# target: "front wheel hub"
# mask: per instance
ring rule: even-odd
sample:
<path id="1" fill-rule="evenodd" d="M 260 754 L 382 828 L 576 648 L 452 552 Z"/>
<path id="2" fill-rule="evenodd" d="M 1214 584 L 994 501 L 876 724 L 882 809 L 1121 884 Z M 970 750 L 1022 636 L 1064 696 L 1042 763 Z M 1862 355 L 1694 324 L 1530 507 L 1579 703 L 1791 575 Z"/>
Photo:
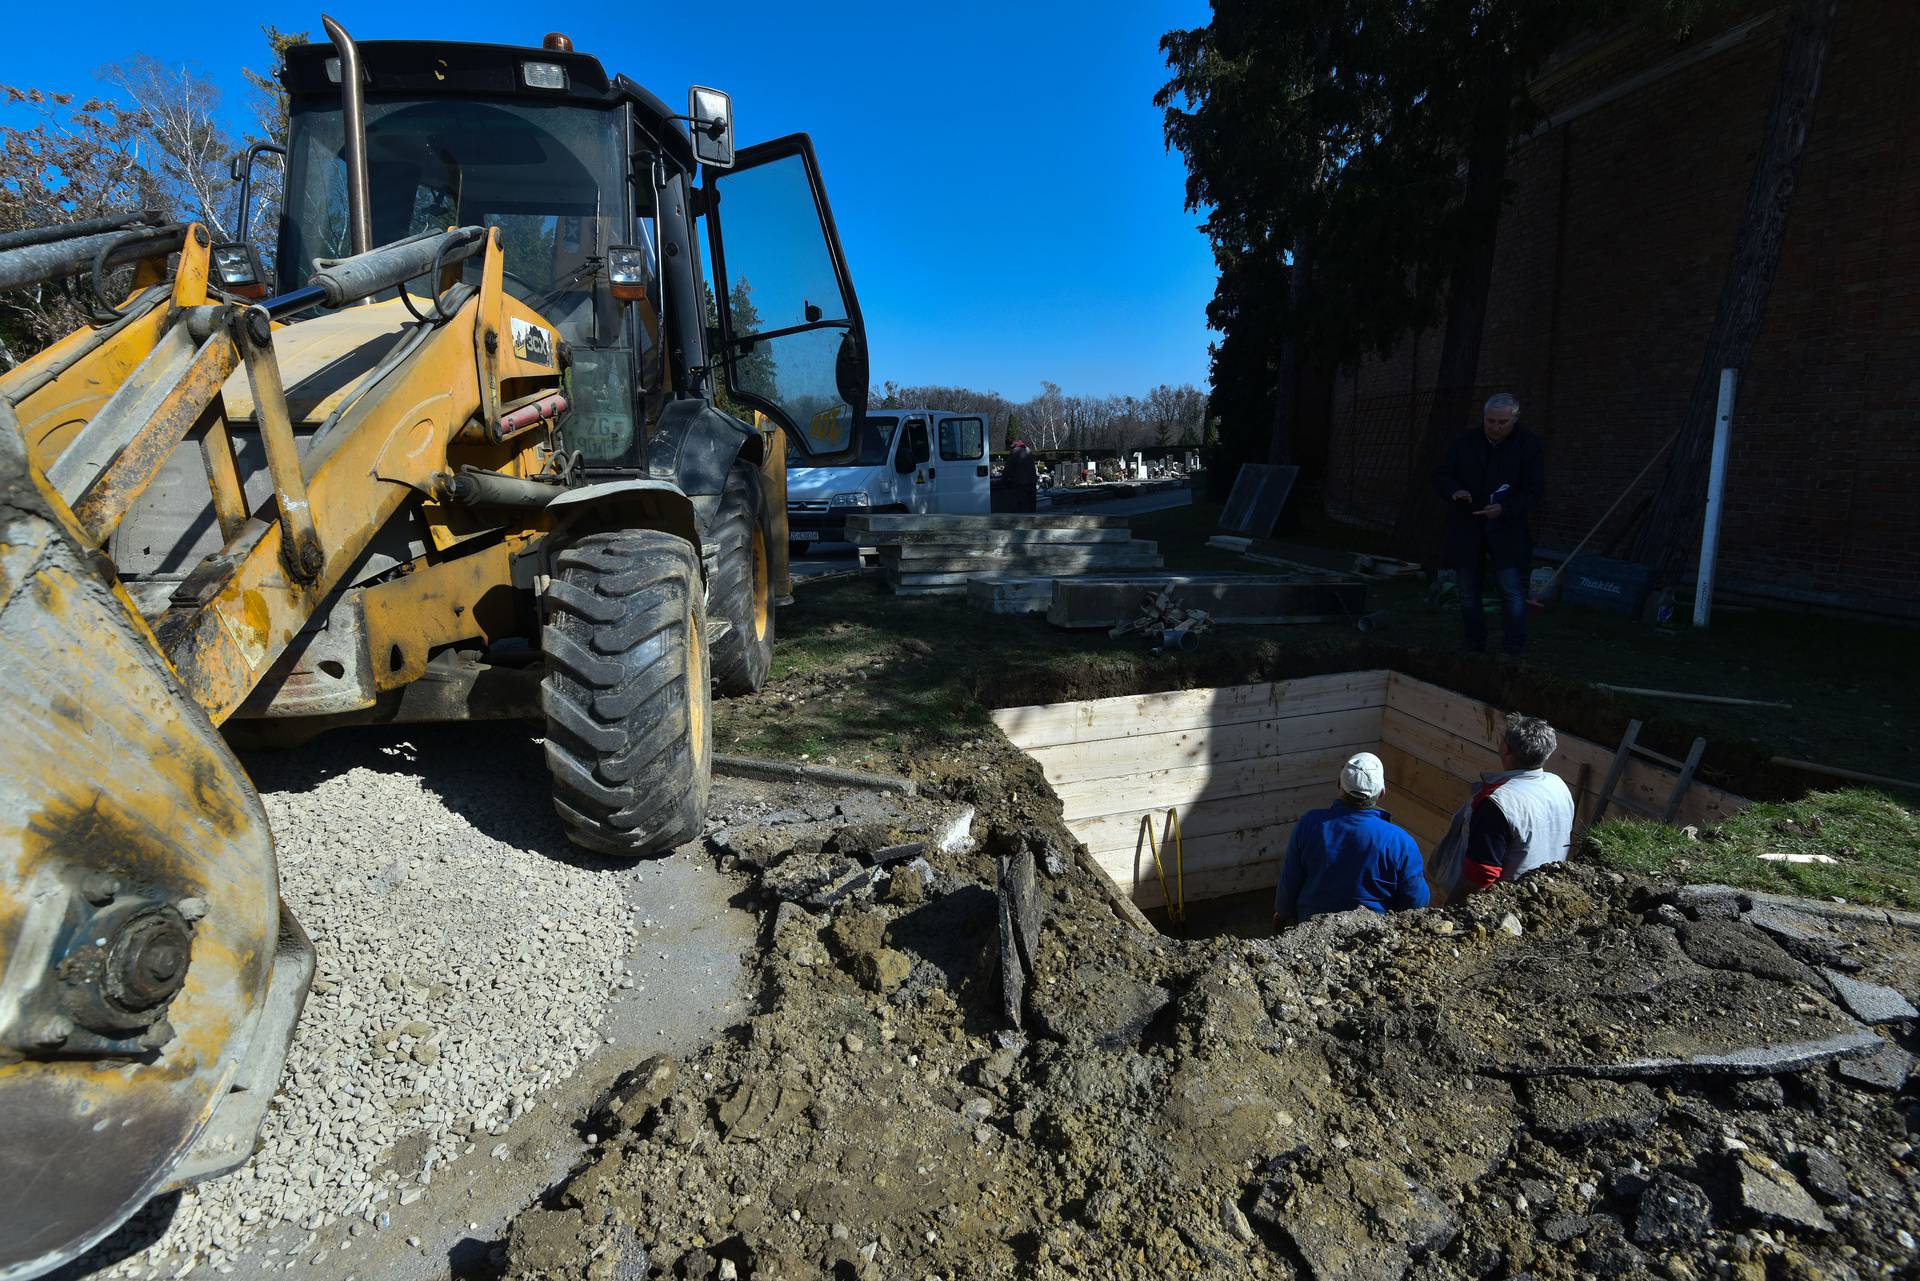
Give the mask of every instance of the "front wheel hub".
<path id="1" fill-rule="evenodd" d="M 124 896 L 94 913 L 74 937 L 58 967 L 60 1002 L 76 1024 L 107 1039 L 120 1039 L 143 1031 L 157 1023 L 185 982 L 191 958 L 192 928 L 175 906 Z"/>

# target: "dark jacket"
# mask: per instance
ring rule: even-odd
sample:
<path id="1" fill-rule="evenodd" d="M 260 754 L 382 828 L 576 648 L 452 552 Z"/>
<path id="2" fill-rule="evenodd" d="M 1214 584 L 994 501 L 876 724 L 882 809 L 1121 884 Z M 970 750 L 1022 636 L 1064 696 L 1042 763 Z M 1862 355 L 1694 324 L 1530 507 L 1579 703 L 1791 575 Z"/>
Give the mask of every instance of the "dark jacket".
<path id="1" fill-rule="evenodd" d="M 1286 920 L 1304 921 L 1317 915 L 1365 907 L 1377 912 L 1425 907 L 1430 899 L 1418 845 L 1408 833 L 1392 823 L 1390 813 L 1376 808 L 1361 808 L 1342 802 L 1332 807 L 1311 811 L 1298 821 L 1292 833 L 1275 896 L 1274 914 Z"/>
<path id="2" fill-rule="evenodd" d="M 1449 503 L 1442 562 L 1457 569 L 1479 556 L 1483 533 L 1495 566 L 1527 568 L 1532 558 L 1532 539 L 1528 517 L 1544 496 L 1544 443 L 1523 427 L 1517 427 L 1499 446 L 1489 444 L 1483 430 L 1476 427 L 1454 439 L 1433 478 L 1435 492 Z M 1510 488 L 1498 498 L 1503 513 L 1494 519 L 1470 514 L 1488 505 L 1491 495 L 1503 484 Z M 1460 489 L 1472 494 L 1471 502 L 1452 502 L 1449 497 Z"/>
<path id="3" fill-rule="evenodd" d="M 1004 475 L 1007 485 L 1018 488 L 1033 488 L 1037 486 L 1037 469 L 1034 457 L 1030 449 L 1016 448 L 1011 451 L 1005 467 Z"/>

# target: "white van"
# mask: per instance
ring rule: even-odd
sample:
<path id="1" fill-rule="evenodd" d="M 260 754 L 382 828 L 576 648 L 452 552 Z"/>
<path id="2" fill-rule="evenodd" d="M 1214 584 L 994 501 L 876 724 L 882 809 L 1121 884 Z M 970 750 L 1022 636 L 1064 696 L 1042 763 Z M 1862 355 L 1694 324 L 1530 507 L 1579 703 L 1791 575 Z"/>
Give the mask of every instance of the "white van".
<path id="1" fill-rule="evenodd" d="M 861 424 L 859 454 L 851 464 L 827 467 L 791 462 L 787 474 L 788 522 L 791 553 L 797 555 L 818 542 L 846 542 L 846 516 L 877 512 L 963 514 L 990 511 L 987 416 L 926 409 L 888 409 L 869 412 Z"/>

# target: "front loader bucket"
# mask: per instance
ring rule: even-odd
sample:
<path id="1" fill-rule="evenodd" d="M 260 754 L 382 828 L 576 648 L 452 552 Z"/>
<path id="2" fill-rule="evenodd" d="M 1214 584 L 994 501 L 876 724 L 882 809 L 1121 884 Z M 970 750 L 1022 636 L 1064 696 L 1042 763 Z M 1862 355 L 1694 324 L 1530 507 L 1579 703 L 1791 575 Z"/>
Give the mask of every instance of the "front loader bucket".
<path id="1" fill-rule="evenodd" d="M 158 1192 L 246 1161 L 312 969 L 312 950 L 279 906 L 273 846 L 260 799 L 204 712 L 185 692 L 131 603 L 81 537 L 70 512 L 29 463 L 11 408 L 0 399 L 0 837 L 0 1281 L 38 1275 L 87 1250 Z"/>

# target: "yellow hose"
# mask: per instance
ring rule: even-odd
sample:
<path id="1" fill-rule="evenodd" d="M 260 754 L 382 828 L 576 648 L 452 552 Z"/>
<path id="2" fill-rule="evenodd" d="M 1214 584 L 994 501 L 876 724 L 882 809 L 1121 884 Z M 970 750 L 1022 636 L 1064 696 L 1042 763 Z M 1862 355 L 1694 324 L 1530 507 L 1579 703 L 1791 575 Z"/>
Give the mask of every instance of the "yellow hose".
<path id="1" fill-rule="evenodd" d="M 1163 832 L 1170 831 L 1176 867 L 1174 888 L 1170 893 L 1158 842 L 1156 843 L 1151 814 L 1143 815 L 1141 820 L 1142 830 L 1153 858 L 1163 897 L 1163 901 L 1170 923 L 1184 923 L 1184 867 L 1182 837 L 1176 808 L 1169 807 Z"/>

